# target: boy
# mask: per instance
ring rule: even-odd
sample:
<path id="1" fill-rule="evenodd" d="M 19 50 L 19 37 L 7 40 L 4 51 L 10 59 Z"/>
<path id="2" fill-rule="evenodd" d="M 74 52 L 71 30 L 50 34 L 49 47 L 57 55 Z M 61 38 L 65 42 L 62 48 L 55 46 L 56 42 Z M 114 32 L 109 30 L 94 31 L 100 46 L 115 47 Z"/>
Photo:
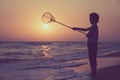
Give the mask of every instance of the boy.
<path id="1" fill-rule="evenodd" d="M 71 29 L 75 30 L 88 31 L 89 31 L 87 35 L 85 36 L 88 38 L 87 42 L 88 50 L 89 58 L 91 70 L 91 74 L 89 74 L 93 77 L 97 76 L 96 75 L 96 73 L 97 61 L 96 61 L 98 46 L 97 44 L 98 40 L 98 28 L 97 24 L 99 21 L 99 15 L 96 13 L 92 13 L 89 15 L 91 26 L 92 27 L 86 28 L 81 28 L 75 27 Z"/>

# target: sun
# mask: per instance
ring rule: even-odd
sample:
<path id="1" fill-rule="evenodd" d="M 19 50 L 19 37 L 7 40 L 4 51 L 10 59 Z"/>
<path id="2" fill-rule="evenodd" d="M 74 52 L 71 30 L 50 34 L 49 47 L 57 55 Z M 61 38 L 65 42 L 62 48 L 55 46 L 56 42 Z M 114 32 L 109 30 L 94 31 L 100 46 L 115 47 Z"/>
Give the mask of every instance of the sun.
<path id="1" fill-rule="evenodd" d="M 44 24 L 43 28 L 44 26 L 44 29 L 48 29 L 48 27 L 49 29 L 48 24 Z"/>

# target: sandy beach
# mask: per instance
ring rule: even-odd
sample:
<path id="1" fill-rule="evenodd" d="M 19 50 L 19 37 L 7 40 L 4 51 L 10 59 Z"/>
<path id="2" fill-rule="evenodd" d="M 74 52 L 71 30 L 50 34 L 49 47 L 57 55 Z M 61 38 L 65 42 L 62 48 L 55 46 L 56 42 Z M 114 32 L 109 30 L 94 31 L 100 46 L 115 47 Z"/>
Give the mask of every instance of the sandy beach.
<path id="1" fill-rule="evenodd" d="M 108 54 L 97 58 L 97 73 L 96 80 L 120 80 L 120 52 L 112 52 L 114 53 L 110 53 Z M 68 68 L 71 69 L 78 73 L 86 72 L 86 70 L 89 74 L 90 73 L 90 69 L 89 64 L 87 64 L 85 65 L 76 67 Z M 85 59 L 81 60 L 77 60 L 74 62 L 88 62 L 89 63 L 88 59 Z"/>
<path id="2" fill-rule="evenodd" d="M 104 67 L 100 67 L 102 68 L 98 69 L 97 76 L 97 80 L 120 80 L 120 52 L 115 52 L 117 53 L 112 53 L 105 56 L 103 56 L 107 59 L 108 59 L 109 62 L 105 62 L 105 64 L 104 62 L 104 61 L 102 61 L 102 59 L 103 58 L 99 58 L 101 59 L 102 62 L 101 63 L 99 62 L 99 66 L 100 65 L 103 63 L 104 63 L 103 65 L 106 64 L 106 66 Z M 109 64 L 110 63 L 112 64 Z"/>

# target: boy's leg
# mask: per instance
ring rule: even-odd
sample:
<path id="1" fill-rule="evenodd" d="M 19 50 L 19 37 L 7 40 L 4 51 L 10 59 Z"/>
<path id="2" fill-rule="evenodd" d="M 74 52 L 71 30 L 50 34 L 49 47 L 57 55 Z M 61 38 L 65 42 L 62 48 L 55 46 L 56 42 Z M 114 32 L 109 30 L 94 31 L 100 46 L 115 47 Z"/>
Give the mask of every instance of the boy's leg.
<path id="1" fill-rule="evenodd" d="M 96 59 L 97 53 L 97 48 L 96 47 L 93 47 L 89 48 L 89 52 L 88 50 L 89 54 L 89 58 L 91 70 L 91 74 L 94 76 L 96 76 L 96 71 L 97 63 Z"/>

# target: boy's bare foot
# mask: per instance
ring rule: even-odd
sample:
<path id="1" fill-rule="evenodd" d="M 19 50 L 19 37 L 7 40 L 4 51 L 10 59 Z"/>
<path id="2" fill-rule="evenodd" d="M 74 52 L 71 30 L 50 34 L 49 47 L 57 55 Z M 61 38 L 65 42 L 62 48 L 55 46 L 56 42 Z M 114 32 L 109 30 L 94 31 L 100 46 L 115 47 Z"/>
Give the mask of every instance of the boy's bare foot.
<path id="1" fill-rule="evenodd" d="M 96 74 L 92 74 L 91 72 L 90 77 L 95 78 L 96 78 Z"/>

